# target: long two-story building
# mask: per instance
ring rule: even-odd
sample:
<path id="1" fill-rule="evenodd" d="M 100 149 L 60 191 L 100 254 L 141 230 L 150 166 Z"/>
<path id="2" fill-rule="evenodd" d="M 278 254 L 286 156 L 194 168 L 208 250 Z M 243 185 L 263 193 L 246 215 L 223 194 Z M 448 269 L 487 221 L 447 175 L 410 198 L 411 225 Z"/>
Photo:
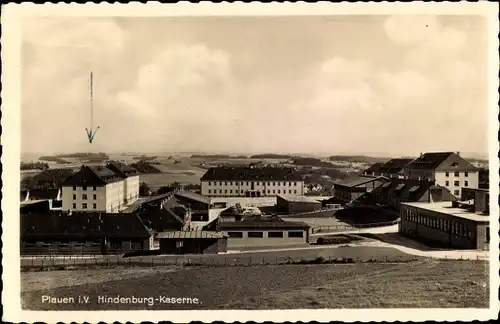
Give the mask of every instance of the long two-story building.
<path id="1" fill-rule="evenodd" d="M 304 195 L 304 180 L 290 168 L 244 166 L 246 167 L 217 167 L 211 168 L 201 177 L 201 195 L 208 197 L 271 197 L 279 195 Z"/>
<path id="2" fill-rule="evenodd" d="M 62 186 L 62 211 L 74 211 L 105 212 L 112 213 L 121 211 L 138 199 L 139 195 L 139 176 L 135 173 L 121 170 L 120 166 L 109 164 L 105 167 L 104 166 L 96 167 L 82 166 L 81 169 L 65 180 Z"/>

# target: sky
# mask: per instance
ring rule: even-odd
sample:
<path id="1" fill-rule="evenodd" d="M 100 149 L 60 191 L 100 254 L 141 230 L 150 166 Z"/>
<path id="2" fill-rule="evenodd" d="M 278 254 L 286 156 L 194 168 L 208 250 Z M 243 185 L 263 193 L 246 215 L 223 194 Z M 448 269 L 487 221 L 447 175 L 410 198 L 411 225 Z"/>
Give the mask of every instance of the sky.
<path id="1" fill-rule="evenodd" d="M 128 152 L 307 153 L 324 155 L 365 153 L 398 156 L 414 156 L 426 151 L 456 151 L 483 154 L 487 152 L 487 61 L 486 20 L 478 16 L 364 16 L 271 17 L 51 18 L 29 18 L 22 23 L 22 77 L 21 92 L 22 152 L 50 153 L 71 152 Z M 85 129 L 90 124 L 89 75 L 92 70 L 94 77 L 94 125 L 100 126 L 93 143 L 89 145 Z"/>

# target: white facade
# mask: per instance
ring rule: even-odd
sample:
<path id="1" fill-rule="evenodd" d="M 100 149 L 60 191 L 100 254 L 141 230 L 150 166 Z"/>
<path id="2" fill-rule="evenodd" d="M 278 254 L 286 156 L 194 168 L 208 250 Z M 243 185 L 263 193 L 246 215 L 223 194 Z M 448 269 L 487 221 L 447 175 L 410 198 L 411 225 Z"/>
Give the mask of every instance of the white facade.
<path id="1" fill-rule="evenodd" d="M 139 195 L 139 176 L 133 176 L 123 180 L 110 183 L 100 186 L 64 186 L 62 189 L 62 211 L 93 212 L 107 212 L 111 213 L 120 211 L 137 200 Z"/>
<path id="2" fill-rule="evenodd" d="M 285 194 L 288 195 L 304 195 L 304 181 L 298 180 L 288 181 L 290 180 L 283 180 L 279 181 L 201 181 L 201 195 L 209 197 L 245 197 L 253 193 L 261 197 L 281 195 Z"/>
<path id="3" fill-rule="evenodd" d="M 440 185 L 445 187 L 450 190 L 453 195 L 460 197 L 462 188 L 470 188 L 477 189 L 479 186 L 479 171 L 470 171 L 466 172 L 462 171 L 436 171 L 433 176 L 436 185 Z"/>

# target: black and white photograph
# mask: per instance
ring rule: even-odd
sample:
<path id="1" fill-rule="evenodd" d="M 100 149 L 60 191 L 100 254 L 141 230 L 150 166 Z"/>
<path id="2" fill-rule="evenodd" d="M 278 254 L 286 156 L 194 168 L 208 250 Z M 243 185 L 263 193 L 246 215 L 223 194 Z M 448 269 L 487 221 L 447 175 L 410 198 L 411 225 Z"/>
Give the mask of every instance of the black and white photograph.
<path id="1" fill-rule="evenodd" d="M 3 251 L 5 321 L 181 321 L 321 321 L 330 320 L 373 321 L 478 320 L 498 317 L 498 163 L 498 3 L 475 3 L 238 4 L 12 5 L 3 6 L 2 35 L 2 171 Z"/>

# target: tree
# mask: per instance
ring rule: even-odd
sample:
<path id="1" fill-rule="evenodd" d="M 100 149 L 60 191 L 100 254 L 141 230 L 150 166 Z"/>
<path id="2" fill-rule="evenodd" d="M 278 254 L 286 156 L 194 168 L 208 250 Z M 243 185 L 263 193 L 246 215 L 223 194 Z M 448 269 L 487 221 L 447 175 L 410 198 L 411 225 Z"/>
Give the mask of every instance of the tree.
<path id="1" fill-rule="evenodd" d="M 152 192 L 148 185 L 144 182 L 141 182 L 139 188 L 139 195 L 142 196 L 147 196 L 151 195 Z"/>

